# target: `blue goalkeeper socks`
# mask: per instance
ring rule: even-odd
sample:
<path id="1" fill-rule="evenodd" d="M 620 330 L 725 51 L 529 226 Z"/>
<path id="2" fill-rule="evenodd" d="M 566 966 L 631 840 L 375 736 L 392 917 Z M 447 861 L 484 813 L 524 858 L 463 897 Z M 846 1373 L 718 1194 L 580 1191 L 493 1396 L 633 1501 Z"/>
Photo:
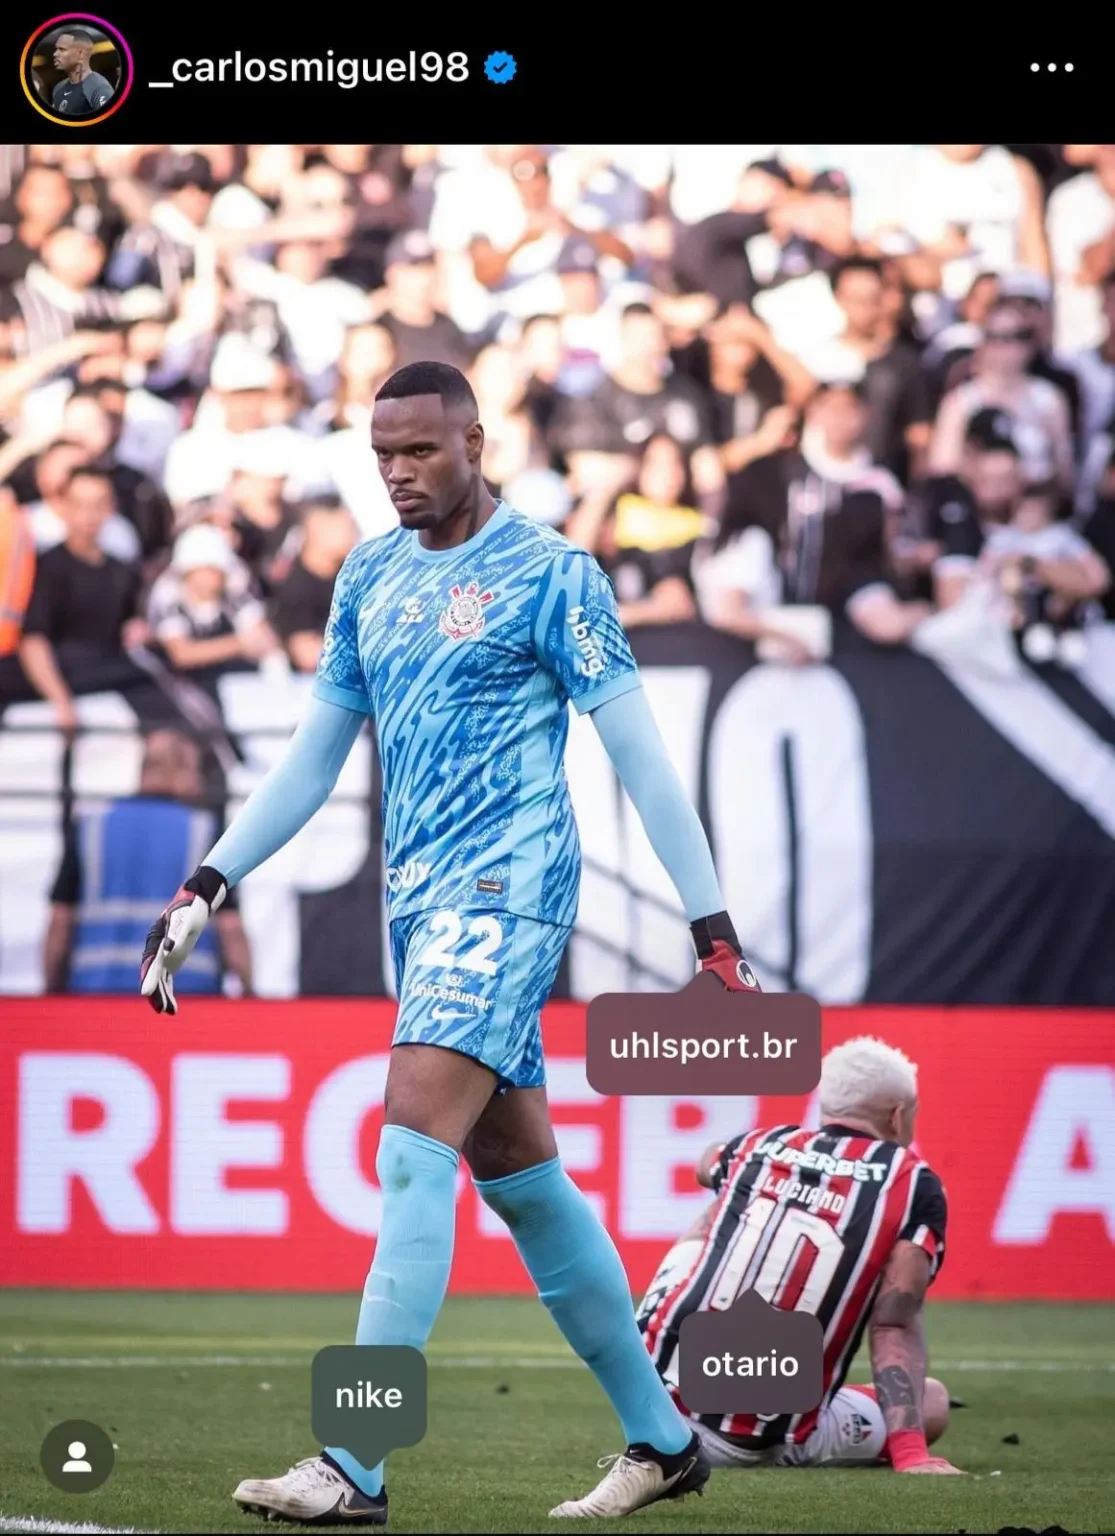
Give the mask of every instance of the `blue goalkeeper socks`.
<path id="1" fill-rule="evenodd" d="M 453 1252 L 458 1154 L 449 1146 L 403 1127 L 387 1124 L 381 1135 L 376 1166 L 383 1197 L 382 1222 L 372 1265 L 363 1294 L 356 1335 L 357 1345 L 403 1345 L 424 1348 L 445 1296 Z M 367 1470 L 345 1449 L 327 1448 L 325 1453 L 360 1490 L 373 1497 L 383 1489 L 383 1466 Z"/>
<path id="2" fill-rule="evenodd" d="M 624 1268 L 613 1242 L 584 1197 L 556 1159 L 501 1179 L 475 1182 L 484 1202 L 506 1223 L 544 1304 L 570 1345 L 595 1374 L 621 1421 L 627 1444 L 646 1443 L 665 1454 L 678 1454 L 693 1437 L 660 1379 L 636 1325 L 632 1296 Z"/>

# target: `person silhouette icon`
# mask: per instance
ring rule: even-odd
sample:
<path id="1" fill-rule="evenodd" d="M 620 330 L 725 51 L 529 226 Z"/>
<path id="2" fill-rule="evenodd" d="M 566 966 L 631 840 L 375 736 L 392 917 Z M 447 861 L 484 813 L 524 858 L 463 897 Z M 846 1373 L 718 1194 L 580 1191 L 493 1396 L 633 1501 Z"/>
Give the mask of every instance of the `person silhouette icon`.
<path id="1" fill-rule="evenodd" d="M 109 1433 L 100 1425 L 87 1420 L 71 1419 L 52 1426 L 40 1446 L 40 1465 L 47 1480 L 58 1490 L 67 1495 L 84 1495 L 102 1486 L 113 1475 L 116 1448 Z"/>
<path id="2" fill-rule="evenodd" d="M 67 1448 L 70 1459 L 65 1462 L 62 1469 L 63 1473 L 91 1473 L 93 1469 L 90 1463 L 85 1459 L 86 1447 L 81 1441 L 72 1441 Z"/>

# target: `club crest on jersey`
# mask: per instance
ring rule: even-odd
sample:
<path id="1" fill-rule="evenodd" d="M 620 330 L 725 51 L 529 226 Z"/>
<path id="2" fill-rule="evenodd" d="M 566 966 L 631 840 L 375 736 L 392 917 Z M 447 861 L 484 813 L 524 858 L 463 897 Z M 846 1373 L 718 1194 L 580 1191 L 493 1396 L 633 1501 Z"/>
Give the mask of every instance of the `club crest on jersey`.
<path id="1" fill-rule="evenodd" d="M 873 1427 L 872 1422 L 861 1414 L 853 1412 L 850 1417 L 849 1430 L 849 1439 L 853 1445 L 863 1444 L 872 1434 Z"/>
<path id="2" fill-rule="evenodd" d="M 494 594 L 490 590 L 481 594 L 478 583 L 472 582 L 463 589 L 455 585 L 449 590 L 450 601 L 440 617 L 439 626 L 442 633 L 453 640 L 475 637 L 485 628 L 484 606 L 494 600 Z"/>

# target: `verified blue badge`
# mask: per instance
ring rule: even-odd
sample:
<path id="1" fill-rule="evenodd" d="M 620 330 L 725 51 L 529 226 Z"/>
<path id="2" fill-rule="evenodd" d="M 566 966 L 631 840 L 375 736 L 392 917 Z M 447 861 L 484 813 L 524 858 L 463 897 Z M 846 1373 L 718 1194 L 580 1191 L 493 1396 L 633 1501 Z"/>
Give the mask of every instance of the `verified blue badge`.
<path id="1" fill-rule="evenodd" d="M 484 68 L 487 79 L 495 84 L 502 84 L 509 83 L 515 76 L 517 72 L 517 66 L 515 58 L 506 52 L 493 52 L 486 59 Z"/>

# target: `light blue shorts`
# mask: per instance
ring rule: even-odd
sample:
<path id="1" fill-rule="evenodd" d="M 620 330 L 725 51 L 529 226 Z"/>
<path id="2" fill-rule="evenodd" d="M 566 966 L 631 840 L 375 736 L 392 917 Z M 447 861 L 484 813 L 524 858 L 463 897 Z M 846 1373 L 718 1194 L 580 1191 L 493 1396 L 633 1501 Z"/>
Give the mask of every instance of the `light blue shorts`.
<path id="1" fill-rule="evenodd" d="M 504 912 L 447 909 L 404 916 L 391 924 L 391 947 L 400 1004 L 393 1044 L 427 1044 L 455 1050 L 488 1066 L 499 1077 L 501 1089 L 544 1086 L 545 1079 L 540 1013 L 552 990 L 571 929 Z"/>

